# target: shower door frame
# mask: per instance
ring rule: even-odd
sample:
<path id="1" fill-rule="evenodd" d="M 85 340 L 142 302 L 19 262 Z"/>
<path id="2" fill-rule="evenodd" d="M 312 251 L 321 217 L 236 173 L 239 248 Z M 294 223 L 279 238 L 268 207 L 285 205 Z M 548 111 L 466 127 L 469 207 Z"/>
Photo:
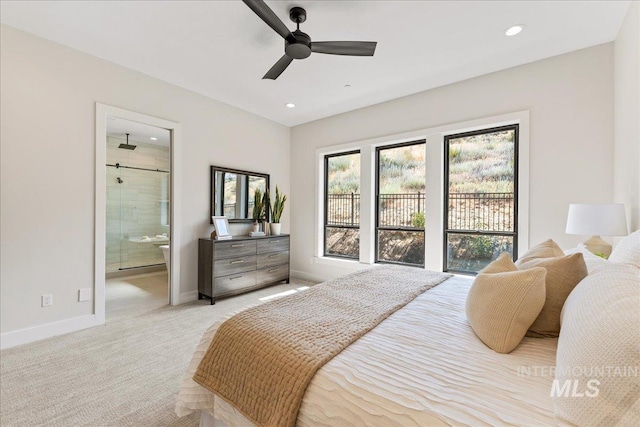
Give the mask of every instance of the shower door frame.
<path id="1" fill-rule="evenodd" d="M 180 170 L 181 146 L 181 127 L 179 123 L 96 102 L 96 124 L 95 145 L 96 149 L 95 203 L 95 244 L 94 309 L 96 324 L 104 324 L 106 315 L 105 286 L 106 261 L 105 257 L 106 249 L 106 159 L 107 137 L 107 117 L 111 116 L 169 130 L 171 134 L 170 151 L 171 155 L 170 164 L 170 257 L 170 270 L 168 300 L 169 305 L 177 305 L 184 301 L 180 301 L 180 239 L 181 235 L 180 224 L 180 183 L 181 175 Z"/>

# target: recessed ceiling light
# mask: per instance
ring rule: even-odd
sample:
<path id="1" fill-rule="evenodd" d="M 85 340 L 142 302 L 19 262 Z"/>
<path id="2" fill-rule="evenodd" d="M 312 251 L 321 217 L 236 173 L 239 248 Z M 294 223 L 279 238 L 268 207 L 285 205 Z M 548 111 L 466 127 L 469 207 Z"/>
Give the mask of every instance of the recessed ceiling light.
<path id="1" fill-rule="evenodd" d="M 150 137 L 150 140 L 156 141 L 158 139 L 155 137 Z"/>
<path id="2" fill-rule="evenodd" d="M 294 108 L 296 105 L 293 103 L 289 103 L 285 104 L 286 106 L 286 107 L 290 108 Z"/>
<path id="3" fill-rule="evenodd" d="M 526 26 L 522 24 L 518 24 L 511 27 L 506 30 L 505 33 L 506 36 L 514 36 L 520 33 L 525 27 Z"/>

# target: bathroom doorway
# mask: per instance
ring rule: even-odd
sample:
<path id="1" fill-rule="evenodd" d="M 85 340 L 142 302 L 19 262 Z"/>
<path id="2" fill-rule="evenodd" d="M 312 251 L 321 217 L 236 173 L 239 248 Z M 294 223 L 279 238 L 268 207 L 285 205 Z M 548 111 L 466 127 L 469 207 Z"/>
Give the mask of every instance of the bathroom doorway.
<path id="1" fill-rule="evenodd" d="M 113 116 L 107 116 L 106 177 L 106 245 L 105 249 L 106 293 L 106 320 L 135 316 L 167 305 L 169 301 L 169 253 L 171 233 L 170 221 L 171 167 L 171 134 L 169 130 Z"/>
<path id="2" fill-rule="evenodd" d="M 162 119 L 97 103 L 96 108 L 96 184 L 95 269 L 95 325 L 122 318 L 139 315 L 169 304 L 179 304 L 179 206 L 179 151 L 180 124 Z"/>

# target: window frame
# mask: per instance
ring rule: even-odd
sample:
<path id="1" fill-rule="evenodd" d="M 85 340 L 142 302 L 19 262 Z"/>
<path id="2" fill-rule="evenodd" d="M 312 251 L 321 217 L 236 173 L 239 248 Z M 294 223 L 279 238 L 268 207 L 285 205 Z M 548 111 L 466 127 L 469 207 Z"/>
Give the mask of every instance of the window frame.
<path id="1" fill-rule="evenodd" d="M 459 234 L 479 236 L 511 236 L 513 239 L 513 261 L 517 260 L 518 256 L 519 212 L 519 190 L 520 182 L 519 169 L 520 156 L 519 158 L 520 144 L 520 123 L 516 123 L 507 125 L 480 129 L 472 131 L 444 135 L 443 166 L 443 218 L 442 233 L 443 241 L 442 264 L 442 272 L 448 272 L 464 275 L 476 275 L 476 272 L 452 269 L 448 269 L 448 238 L 449 234 Z M 449 229 L 449 160 L 450 140 L 455 139 L 499 132 L 510 130 L 514 130 L 514 151 L 513 155 L 514 163 L 514 190 L 513 194 L 514 206 L 513 232 L 468 230 Z"/>
<path id="2" fill-rule="evenodd" d="M 356 154 L 360 155 L 361 157 L 360 161 L 362 162 L 362 154 L 360 149 L 347 151 L 334 153 L 324 155 L 324 174 L 323 172 L 324 180 L 323 188 L 324 186 L 323 221 L 323 256 L 329 258 L 335 258 L 349 260 L 359 260 L 359 256 L 353 257 L 344 255 L 330 254 L 327 253 L 327 228 L 334 228 L 357 229 L 361 233 L 361 220 L 359 219 L 357 226 L 328 226 L 329 194 L 329 159 L 332 158 Z M 358 204 L 362 197 L 362 190 L 360 190 Z"/>
<path id="3" fill-rule="evenodd" d="M 408 146 L 424 144 L 426 151 L 426 138 L 420 138 L 420 139 L 391 144 L 379 145 L 375 147 L 375 157 L 374 164 L 375 170 L 374 181 L 374 197 L 375 201 L 374 208 L 374 263 L 379 264 L 392 264 L 408 266 L 412 267 L 425 268 L 426 262 L 426 256 L 422 264 L 415 264 L 402 262 L 383 260 L 379 260 L 379 231 L 399 231 L 422 232 L 424 244 L 426 247 L 426 236 L 425 229 L 417 229 L 409 227 L 380 227 L 379 223 L 380 209 L 379 211 L 380 197 L 380 151 Z M 426 212 L 426 181 L 425 184 L 425 206 L 422 212 Z"/>

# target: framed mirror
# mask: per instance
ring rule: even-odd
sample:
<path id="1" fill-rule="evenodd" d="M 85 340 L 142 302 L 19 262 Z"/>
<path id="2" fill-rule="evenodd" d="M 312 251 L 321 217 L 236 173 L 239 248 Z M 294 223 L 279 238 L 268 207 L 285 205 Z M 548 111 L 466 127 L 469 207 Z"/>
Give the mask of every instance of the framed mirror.
<path id="1" fill-rule="evenodd" d="M 210 171 L 210 218 L 213 216 L 225 216 L 231 222 L 252 222 L 252 211 L 254 203 L 254 196 L 256 189 L 260 189 L 264 195 L 265 190 L 270 188 L 269 175 L 260 173 L 227 168 L 215 166 L 211 166 Z M 212 219 L 210 223 L 213 224 Z"/>

